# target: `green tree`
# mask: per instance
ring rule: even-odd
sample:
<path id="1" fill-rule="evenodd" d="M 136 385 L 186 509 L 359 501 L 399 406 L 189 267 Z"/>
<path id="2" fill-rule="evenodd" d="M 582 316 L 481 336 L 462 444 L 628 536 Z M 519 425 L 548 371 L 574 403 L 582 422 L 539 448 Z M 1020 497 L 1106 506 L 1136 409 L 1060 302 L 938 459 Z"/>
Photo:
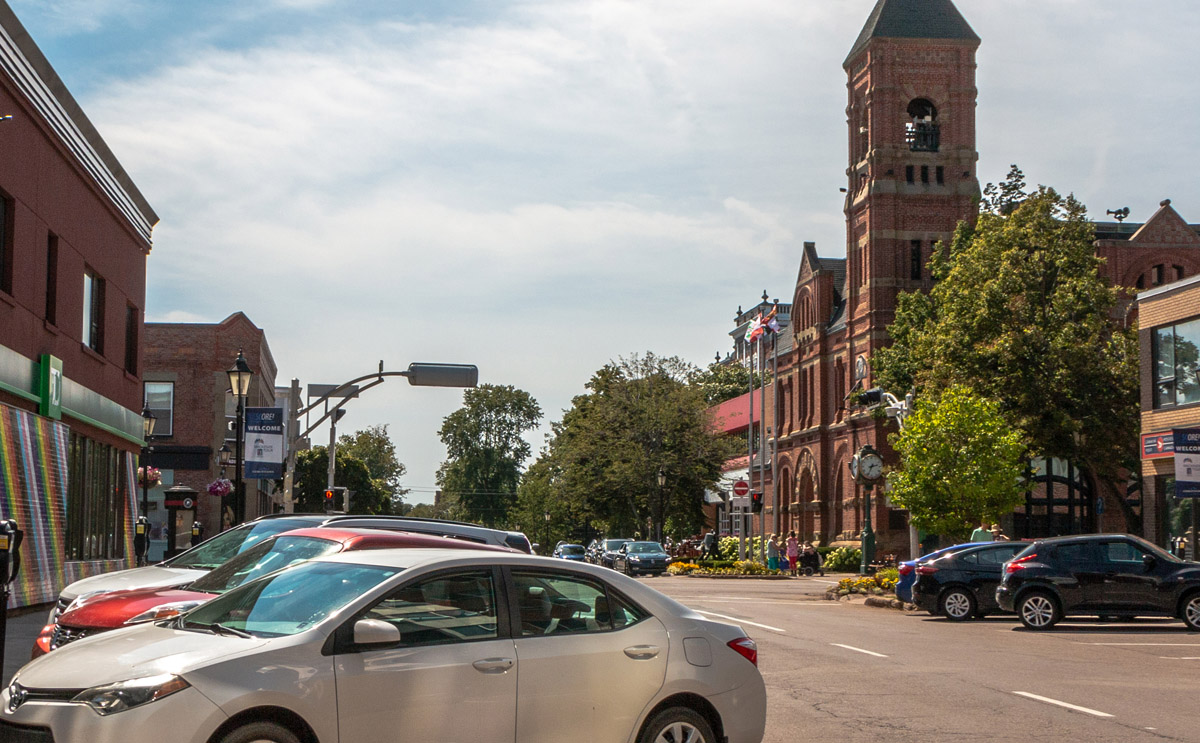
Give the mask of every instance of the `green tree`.
<path id="1" fill-rule="evenodd" d="M 970 386 L 982 396 L 997 401 L 1008 423 L 1021 432 L 1032 454 L 1070 460 L 1119 493 L 1119 477 L 1135 458 L 1138 429 L 1138 352 L 1135 330 L 1124 325 L 1119 314 L 1120 290 L 1106 283 L 1092 244 L 1094 226 L 1086 219 L 1083 204 L 1044 186 L 1027 195 L 1008 214 L 982 213 L 975 227 L 960 223 L 949 250 L 935 252 L 930 265 L 937 282 L 928 297 L 903 294 L 891 332 L 896 344 L 877 353 L 873 361 L 878 380 L 887 388 L 937 396 L 955 383 Z M 1140 519 L 1120 497 L 1129 530 L 1140 531 Z M 1021 188 L 1014 184 L 1003 199 L 1015 199 Z"/>
<path id="2" fill-rule="evenodd" d="M 732 454 L 732 443 L 716 435 L 708 415 L 709 404 L 701 385 L 692 383 L 696 369 L 680 359 L 659 357 L 649 353 L 609 364 L 597 371 L 587 385 L 588 393 L 576 397 L 561 423 L 555 425 L 548 454 L 555 468 L 554 494 L 568 503 L 572 518 L 597 526 L 609 534 L 633 535 L 651 525 L 654 536 L 661 536 L 662 527 L 669 522 L 680 537 L 701 530 L 703 493 L 717 482 L 723 462 Z"/>
<path id="3" fill-rule="evenodd" d="M 388 494 L 392 513 L 400 513 L 403 509 L 403 497 L 409 491 L 402 487 L 400 481 L 406 472 L 406 467 L 398 459 L 395 447 L 388 434 L 388 425 L 382 424 L 340 436 L 337 445 L 339 451 L 357 459 L 365 464 L 377 489 Z"/>
<path id="4" fill-rule="evenodd" d="M 349 513 L 360 514 L 392 514 L 390 494 L 378 488 L 367 467 L 363 462 L 338 449 L 335 453 L 335 484 L 342 486 L 353 492 Z M 328 448 L 320 446 L 297 453 L 294 486 L 295 510 L 299 512 L 321 513 L 325 510 L 324 493 L 327 483 Z M 343 505 L 339 503 L 334 507 L 340 511 Z"/>
<path id="5" fill-rule="evenodd" d="M 736 362 L 725 363 L 713 362 L 705 369 L 694 373 L 691 382 L 702 390 L 707 404 L 711 406 L 736 398 L 748 392 L 752 381 L 756 390 L 762 385 L 764 376 L 757 371 L 752 372 L 745 366 Z M 771 377 L 769 371 L 766 375 L 766 381 L 770 383 Z"/>
<path id="6" fill-rule="evenodd" d="M 902 468 L 889 474 L 891 502 L 909 509 L 914 526 L 933 532 L 964 538 L 981 519 L 997 520 L 1023 502 L 1025 485 L 1024 474 L 1027 455 L 1020 433 L 1008 426 L 996 402 L 978 397 L 968 388 L 954 384 L 937 399 L 926 397 L 916 403 L 913 412 L 906 417 L 904 428 L 890 438 L 901 458 Z"/>
<path id="7" fill-rule="evenodd" d="M 522 466 L 531 452 L 522 434 L 536 428 L 542 417 L 540 406 L 528 393 L 510 386 L 482 385 L 465 391 L 463 406 L 445 418 L 439 434 L 447 449 L 448 458 L 439 469 L 437 479 L 444 493 L 456 501 L 468 518 L 490 526 L 506 524 L 509 509 L 515 501 Z"/>

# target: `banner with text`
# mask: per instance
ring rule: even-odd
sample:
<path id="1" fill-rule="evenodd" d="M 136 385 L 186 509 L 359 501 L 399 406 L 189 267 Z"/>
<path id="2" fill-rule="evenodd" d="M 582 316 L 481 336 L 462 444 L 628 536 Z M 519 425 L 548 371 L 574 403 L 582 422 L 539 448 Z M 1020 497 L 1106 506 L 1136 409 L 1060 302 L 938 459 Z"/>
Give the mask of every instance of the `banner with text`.
<path id="1" fill-rule="evenodd" d="M 1175 485 L 1174 494 L 1176 498 L 1200 498 L 1200 429 L 1194 428 L 1173 430 L 1174 461 L 1175 469 Z"/>
<path id="2" fill-rule="evenodd" d="M 248 479 L 271 479 L 283 477 L 284 443 L 284 412 L 282 408 L 260 408 L 252 407 L 245 409 L 244 459 L 245 465 L 244 477 Z"/>

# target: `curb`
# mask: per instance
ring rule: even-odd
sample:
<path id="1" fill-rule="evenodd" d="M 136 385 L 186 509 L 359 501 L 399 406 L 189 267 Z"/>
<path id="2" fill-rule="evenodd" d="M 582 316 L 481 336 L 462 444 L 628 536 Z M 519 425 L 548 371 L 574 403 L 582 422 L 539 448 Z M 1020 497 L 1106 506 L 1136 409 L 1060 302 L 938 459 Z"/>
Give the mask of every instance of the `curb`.
<path id="1" fill-rule="evenodd" d="M 690 573 L 683 577 L 703 579 L 740 579 L 763 580 L 790 580 L 794 576 L 782 575 L 715 575 Z"/>

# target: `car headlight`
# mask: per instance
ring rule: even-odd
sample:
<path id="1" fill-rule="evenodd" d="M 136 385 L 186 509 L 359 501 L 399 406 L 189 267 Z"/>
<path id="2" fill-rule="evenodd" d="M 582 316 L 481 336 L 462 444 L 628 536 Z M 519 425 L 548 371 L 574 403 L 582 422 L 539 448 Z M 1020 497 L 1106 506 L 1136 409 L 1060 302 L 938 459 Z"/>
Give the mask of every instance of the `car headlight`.
<path id="1" fill-rule="evenodd" d="M 639 562 L 643 559 L 642 558 L 638 556 L 630 556 L 630 560 L 634 562 Z"/>
<path id="2" fill-rule="evenodd" d="M 73 702 L 86 704 L 100 715 L 108 715 L 134 708 L 188 688 L 190 684 L 180 677 L 172 674 L 163 674 L 93 687 L 85 690 L 73 698 Z"/>
<path id="3" fill-rule="evenodd" d="M 125 621 L 124 625 L 129 625 L 172 618 L 201 604 L 205 600 L 189 600 L 165 604 L 151 608 Z"/>

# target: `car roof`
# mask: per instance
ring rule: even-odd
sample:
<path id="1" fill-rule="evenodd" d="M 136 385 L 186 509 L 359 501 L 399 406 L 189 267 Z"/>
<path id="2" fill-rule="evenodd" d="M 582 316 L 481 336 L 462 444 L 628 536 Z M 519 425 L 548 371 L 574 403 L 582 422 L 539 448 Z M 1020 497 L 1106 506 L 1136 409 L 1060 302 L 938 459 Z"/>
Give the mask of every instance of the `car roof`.
<path id="1" fill-rule="evenodd" d="M 483 550 L 499 552 L 518 552 L 511 548 L 474 542 L 447 536 L 370 528 L 362 528 L 358 529 L 325 526 L 301 528 L 281 533 L 274 538 L 285 536 L 317 538 L 345 543 L 348 549 L 380 549 L 388 546 L 412 548 L 442 548 Z"/>

